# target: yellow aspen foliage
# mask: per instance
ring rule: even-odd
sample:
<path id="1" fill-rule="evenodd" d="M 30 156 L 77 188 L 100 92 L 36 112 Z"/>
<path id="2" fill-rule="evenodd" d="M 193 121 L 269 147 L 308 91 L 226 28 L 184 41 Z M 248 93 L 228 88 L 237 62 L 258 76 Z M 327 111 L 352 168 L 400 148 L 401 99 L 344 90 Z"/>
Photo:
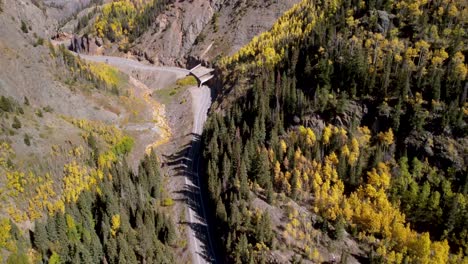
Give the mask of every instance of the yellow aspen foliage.
<path id="1" fill-rule="evenodd" d="M 64 198 L 66 202 L 76 202 L 81 192 L 89 189 L 90 185 L 89 186 L 90 177 L 87 170 L 76 163 L 76 161 L 72 162 L 64 166 L 63 191 Z"/>
<path id="2" fill-rule="evenodd" d="M 411 244 L 410 242 L 409 249 L 410 251 L 413 256 L 413 261 L 417 263 L 429 263 L 431 250 L 431 241 L 429 235 L 427 232 L 420 235 L 417 235 L 417 239 L 412 239 Z"/>
<path id="3" fill-rule="evenodd" d="M 280 141 L 280 146 L 283 153 L 285 153 L 287 151 L 287 147 L 286 143 L 282 138 Z"/>
<path id="4" fill-rule="evenodd" d="M 348 157 L 350 155 L 350 151 L 347 145 L 343 145 L 343 147 L 341 149 L 341 153 L 344 157 Z"/>
<path id="5" fill-rule="evenodd" d="M 347 133 L 347 132 L 342 126 L 340 129 L 339 127 L 336 133 L 336 134 L 342 143 L 346 142 L 348 138 Z"/>
<path id="6" fill-rule="evenodd" d="M 30 200 L 29 203 L 28 212 L 28 216 L 31 221 L 33 221 L 40 218 L 42 214 L 42 208 L 40 208 L 37 206 L 35 201 Z"/>
<path id="7" fill-rule="evenodd" d="M 0 222 L 0 253 L 1 253 L 1 249 L 7 249 L 11 251 L 14 249 L 14 245 L 12 240 L 11 239 L 11 235 L 10 231 L 11 229 L 10 221 L 7 219 L 1 219 Z"/>
<path id="8" fill-rule="evenodd" d="M 294 155 L 294 159 L 297 163 L 299 161 L 302 155 L 302 152 L 300 148 L 298 147 L 295 152 Z"/>
<path id="9" fill-rule="evenodd" d="M 325 14 L 335 13 L 341 1 L 337 0 L 331 0 L 323 2 L 317 9 L 316 2 L 308 0 L 304 0 L 295 5 L 281 16 L 269 31 L 265 32 L 258 36 L 253 38 L 251 42 L 242 48 L 233 56 L 222 58 L 221 65 L 228 66 L 233 64 L 239 61 L 243 62 L 250 61 L 249 65 L 261 65 L 265 63 L 269 66 L 275 66 L 284 56 L 285 45 L 292 43 L 300 39 L 305 35 L 310 34 L 318 21 L 325 19 Z M 302 16 L 303 12 L 308 15 L 306 17 Z M 241 64 L 240 68 L 245 65 Z"/>
<path id="10" fill-rule="evenodd" d="M 10 156 L 14 154 L 14 150 L 12 149 L 11 145 L 6 142 L 2 141 L 0 141 L 0 167 L 3 168 L 8 169 L 7 166 L 7 161 Z"/>
<path id="11" fill-rule="evenodd" d="M 340 207 L 344 198 L 343 194 L 344 190 L 344 184 L 338 179 L 338 175 L 335 168 L 333 166 L 333 161 L 336 157 L 334 159 L 332 155 L 326 157 L 324 164 L 321 170 L 316 172 L 312 184 L 314 191 L 315 197 L 313 207 L 317 208 L 318 211 L 325 215 L 328 219 L 335 220 L 341 213 Z"/>
<path id="12" fill-rule="evenodd" d="M 316 136 L 314 132 L 311 128 L 305 128 L 304 126 L 300 126 L 299 128 L 299 132 L 302 137 L 305 138 L 306 145 L 309 146 L 309 147 L 314 145 L 316 141 Z"/>
<path id="13" fill-rule="evenodd" d="M 24 187 L 27 182 L 25 178 L 25 174 L 23 172 L 17 171 L 7 171 L 6 173 L 7 183 L 7 187 L 10 191 L 10 195 L 15 197 L 24 192 Z"/>
<path id="14" fill-rule="evenodd" d="M 281 166 L 279 162 L 280 161 L 276 161 L 274 167 L 274 176 L 275 182 L 278 186 L 282 180 L 282 176 L 285 176 L 280 174 L 282 174 L 281 170 Z"/>
<path id="15" fill-rule="evenodd" d="M 467 73 L 467 67 L 464 63 L 465 59 L 464 55 L 459 51 L 453 56 L 452 61 L 453 62 L 455 66 L 454 67 L 455 77 L 456 75 L 459 80 L 465 80 Z"/>
<path id="16" fill-rule="evenodd" d="M 333 126 L 332 125 L 328 125 L 324 128 L 322 137 L 322 141 L 325 145 L 329 144 L 330 140 L 331 137 L 333 132 L 332 131 Z"/>
<path id="17" fill-rule="evenodd" d="M 448 15 L 452 17 L 457 17 L 459 13 L 459 11 L 456 5 L 455 4 L 451 4 L 448 9 Z"/>
<path id="18" fill-rule="evenodd" d="M 390 180 L 391 176 L 390 174 L 390 170 L 386 164 L 382 162 L 381 161 L 378 165 L 378 169 L 373 168 L 370 172 L 367 172 L 368 179 L 368 183 L 377 188 L 388 189 L 390 185 Z"/>
<path id="19" fill-rule="evenodd" d="M 343 200 L 342 209 L 342 215 L 346 221 L 350 222 L 352 218 L 354 212 L 353 209 L 347 200 Z"/>
<path id="20" fill-rule="evenodd" d="M 115 68 L 104 63 L 89 63 L 87 68 L 91 73 L 99 79 L 103 81 L 108 87 L 118 87 L 124 82 L 124 78 L 122 74 Z"/>
<path id="21" fill-rule="evenodd" d="M 328 157 L 328 158 L 332 165 L 333 164 L 334 166 L 338 165 L 339 161 L 337 155 L 336 156 L 335 152 L 332 152 Z"/>
<path id="22" fill-rule="evenodd" d="M 449 252 L 450 248 L 447 240 L 442 240 L 444 241 L 437 241 L 432 243 L 431 246 L 431 254 L 432 254 L 430 263 L 437 264 L 439 264 L 448 263 L 449 259 Z"/>
<path id="23" fill-rule="evenodd" d="M 51 216 L 58 212 L 64 213 L 65 211 L 65 202 L 64 204 L 63 200 L 58 200 L 51 206 L 53 207 L 48 208 L 49 210 L 49 216 Z"/>
<path id="24" fill-rule="evenodd" d="M 275 155 L 274 151 L 270 148 L 268 151 L 268 156 L 271 163 L 274 163 L 275 159 Z"/>
<path id="25" fill-rule="evenodd" d="M 120 227 L 121 223 L 120 215 L 118 214 L 114 215 L 113 214 L 111 221 L 112 226 L 111 227 L 111 232 L 112 236 L 115 236 Z"/>
<path id="26" fill-rule="evenodd" d="M 117 157 L 114 152 L 110 151 L 107 152 L 102 154 L 98 157 L 98 166 L 103 169 L 106 168 L 110 168 L 113 162 L 114 163 L 117 159 Z"/>
<path id="27" fill-rule="evenodd" d="M 359 147 L 359 143 L 357 139 L 355 138 L 354 137 L 351 141 L 351 151 L 348 157 L 348 163 L 352 166 L 354 166 L 356 163 L 359 157 L 360 153 Z"/>
<path id="28" fill-rule="evenodd" d="M 13 221 L 18 223 L 23 222 L 27 220 L 27 214 L 23 212 L 22 212 L 12 205 L 10 203 L 10 205 L 6 210 L 8 214 L 12 219 Z"/>
<path id="29" fill-rule="evenodd" d="M 317 248 L 314 248 L 314 250 L 312 252 L 311 260 L 315 262 L 316 263 L 322 263 L 323 261 L 323 259 L 320 253 Z"/>
<path id="30" fill-rule="evenodd" d="M 302 175 L 302 179 L 305 185 L 308 186 L 309 180 L 309 176 L 305 171 Z"/>
<path id="31" fill-rule="evenodd" d="M 449 56 L 447 52 L 446 52 L 444 48 L 442 48 L 440 49 L 435 51 L 432 57 L 431 62 L 434 67 L 440 67 Z"/>
<path id="32" fill-rule="evenodd" d="M 300 176 L 300 172 L 296 170 L 295 171 L 295 172 L 298 176 L 296 178 L 295 188 L 299 191 L 303 191 L 303 185 L 302 178 Z"/>
<path id="33" fill-rule="evenodd" d="M 386 132 L 381 132 L 378 134 L 378 138 L 379 140 L 383 145 L 388 147 L 388 146 L 392 145 L 394 141 L 394 136 L 393 131 L 391 128 Z"/>

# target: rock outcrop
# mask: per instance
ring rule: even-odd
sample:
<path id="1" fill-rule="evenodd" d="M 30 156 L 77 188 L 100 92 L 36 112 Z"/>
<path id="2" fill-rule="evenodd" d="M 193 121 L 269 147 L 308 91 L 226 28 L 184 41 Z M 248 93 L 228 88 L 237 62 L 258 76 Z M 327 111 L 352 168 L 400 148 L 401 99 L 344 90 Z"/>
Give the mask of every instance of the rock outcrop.
<path id="1" fill-rule="evenodd" d="M 135 46 L 132 51 L 137 55 L 145 58 L 158 65 L 185 65 L 184 57 L 188 54 L 197 37 L 221 6 L 221 0 L 194 0 L 192 1 L 177 1 L 169 6 L 167 11 L 158 16 L 156 23 L 135 42 Z"/>
<path id="2" fill-rule="evenodd" d="M 191 60 L 194 64 L 201 61 L 212 61 L 219 56 L 232 54 L 248 42 L 256 35 L 270 28 L 279 16 L 300 0 L 269 1 L 259 0 L 236 0 L 232 1 L 226 0 L 193 0 L 191 1 L 177 1 L 170 5 L 166 12 L 159 15 L 155 24 L 135 42 L 132 52 L 136 55 L 158 65 L 188 65 Z M 263 13 L 259 16 L 259 12 Z"/>

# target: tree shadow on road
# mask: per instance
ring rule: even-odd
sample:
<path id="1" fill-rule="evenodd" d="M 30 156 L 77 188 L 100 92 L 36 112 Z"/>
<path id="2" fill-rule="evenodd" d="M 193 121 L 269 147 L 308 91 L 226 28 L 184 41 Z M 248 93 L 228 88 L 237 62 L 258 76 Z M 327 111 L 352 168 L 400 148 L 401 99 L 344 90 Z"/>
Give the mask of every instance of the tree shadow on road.
<path id="1" fill-rule="evenodd" d="M 201 140 L 201 136 L 193 133 L 186 135 L 192 137 L 190 144 L 183 145 L 176 153 L 169 155 L 163 155 L 165 161 L 165 165 L 172 166 L 171 170 L 175 172 L 174 176 L 186 176 L 188 180 L 184 186 L 183 190 L 174 192 L 183 198 L 176 199 L 176 201 L 181 201 L 186 203 L 189 209 L 194 212 L 193 219 L 189 219 L 185 222 L 181 222 L 181 224 L 185 224 L 189 226 L 194 233 L 196 237 L 201 243 L 200 247 L 202 252 L 195 252 L 198 254 L 206 261 L 210 263 L 215 263 L 213 252 L 211 252 L 210 247 L 209 232 L 206 219 L 204 214 L 200 189 L 201 180 L 199 178 L 198 171 Z"/>

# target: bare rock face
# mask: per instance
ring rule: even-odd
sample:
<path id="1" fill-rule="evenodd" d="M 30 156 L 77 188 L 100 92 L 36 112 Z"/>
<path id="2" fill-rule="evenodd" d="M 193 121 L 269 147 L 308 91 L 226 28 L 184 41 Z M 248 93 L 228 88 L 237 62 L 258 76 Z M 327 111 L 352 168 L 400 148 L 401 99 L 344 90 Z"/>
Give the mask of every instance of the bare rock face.
<path id="1" fill-rule="evenodd" d="M 71 50 L 78 53 L 89 53 L 90 47 L 90 40 L 87 35 L 79 37 L 75 36 L 74 36 L 71 41 L 69 48 Z"/>
<path id="2" fill-rule="evenodd" d="M 207 26 L 199 36 L 197 40 L 189 54 L 189 58 L 201 61 L 211 61 L 221 56 L 232 55 L 242 47 L 251 41 L 257 35 L 270 29 L 280 16 L 295 4 L 300 2 L 300 0 L 235 0 L 233 1 L 226 1 Z"/>
<path id="3" fill-rule="evenodd" d="M 213 15 L 220 8 L 220 0 L 193 0 L 191 1 L 177 1 L 170 5 L 167 11 L 160 15 L 157 19 L 156 23 L 144 34 L 137 40 L 136 45 L 133 52 L 139 56 L 143 56 L 156 64 L 173 65 L 180 65 L 184 64 L 184 57 L 190 50 L 197 37 L 203 29 L 210 21 Z"/>
<path id="4" fill-rule="evenodd" d="M 256 35 L 269 29 L 278 18 L 300 0 L 192 0 L 190 1 L 176 1 L 168 7 L 167 11 L 159 15 L 155 24 L 137 40 L 132 51 L 135 55 L 143 57 L 149 61 L 158 65 L 189 65 L 201 61 L 211 61 L 219 56 L 232 54 L 249 42 Z"/>
<path id="5" fill-rule="evenodd" d="M 47 15 L 53 18 L 58 21 L 64 21 L 81 10 L 85 8 L 93 2 L 92 0 L 39 0 L 38 3 L 43 2 L 43 6 L 47 9 Z"/>

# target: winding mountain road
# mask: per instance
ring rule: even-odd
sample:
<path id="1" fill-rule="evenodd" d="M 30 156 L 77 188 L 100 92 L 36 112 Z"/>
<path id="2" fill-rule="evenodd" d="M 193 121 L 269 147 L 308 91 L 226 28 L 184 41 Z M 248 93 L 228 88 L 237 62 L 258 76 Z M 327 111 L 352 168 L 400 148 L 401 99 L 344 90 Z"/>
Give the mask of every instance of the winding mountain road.
<path id="1" fill-rule="evenodd" d="M 184 178 L 187 192 L 190 197 L 187 197 L 189 214 L 187 220 L 189 240 L 189 248 L 192 255 L 192 261 L 197 264 L 212 263 L 216 263 L 209 229 L 207 223 L 205 204 L 201 192 L 200 173 L 199 169 L 200 159 L 201 135 L 203 130 L 203 126 L 207 118 L 207 112 L 211 105 L 211 92 L 210 88 L 206 86 L 200 87 L 191 87 L 190 91 L 192 98 L 193 123 L 191 145 L 186 158 L 186 177 Z M 106 63 L 115 67 L 129 74 L 134 70 L 139 70 L 152 71 L 158 77 L 165 77 L 164 73 L 171 74 L 170 78 L 175 78 L 174 80 L 185 77 L 189 72 L 189 70 L 175 67 L 161 67 L 146 65 L 137 61 L 118 57 L 102 56 L 94 56 L 79 54 L 80 57 L 86 60 L 94 62 Z"/>

